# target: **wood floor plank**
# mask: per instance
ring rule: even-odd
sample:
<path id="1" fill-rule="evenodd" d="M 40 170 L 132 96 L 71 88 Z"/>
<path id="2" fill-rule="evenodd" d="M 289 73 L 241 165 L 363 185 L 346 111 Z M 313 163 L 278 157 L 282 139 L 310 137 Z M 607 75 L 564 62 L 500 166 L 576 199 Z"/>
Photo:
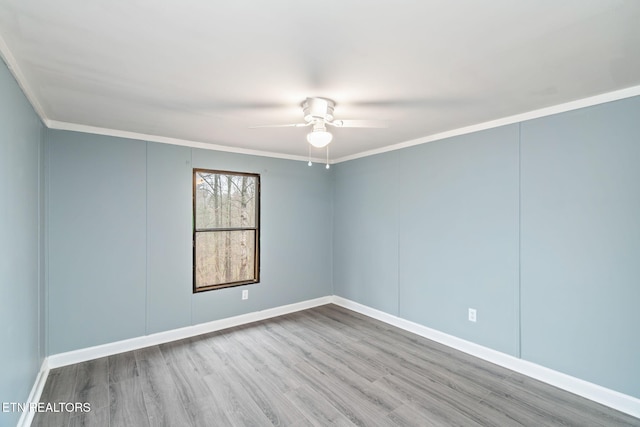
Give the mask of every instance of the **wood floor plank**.
<path id="1" fill-rule="evenodd" d="M 477 427 L 483 425 L 459 409 L 465 409 L 465 406 L 455 401 L 452 406 L 448 401 L 432 391 L 423 389 L 421 385 L 410 384 L 391 374 L 375 382 L 375 385 L 390 394 L 409 402 L 419 409 L 426 416 L 446 425 L 469 426 Z"/>
<path id="2" fill-rule="evenodd" d="M 331 333 L 332 329 L 328 329 L 328 341 L 320 340 L 315 347 L 308 334 L 300 334 L 296 331 L 290 333 L 298 338 L 290 341 L 291 347 L 299 353 L 306 355 L 305 362 L 309 364 L 326 375 L 334 379 L 361 399 L 371 403 L 377 408 L 387 412 L 392 411 L 402 403 L 392 397 L 379 392 L 379 390 L 371 385 L 367 378 L 359 375 L 356 370 L 345 364 L 343 360 L 332 360 L 324 350 L 332 337 Z M 300 321 L 295 323 L 299 325 Z"/>
<path id="3" fill-rule="evenodd" d="M 233 355 L 234 362 L 237 358 L 244 359 L 256 371 L 256 375 L 261 375 L 271 383 L 271 385 L 277 389 L 279 393 L 285 393 L 300 386 L 300 382 L 295 375 L 290 375 L 290 366 L 294 363 L 298 363 L 300 359 L 284 350 L 276 348 L 274 343 L 264 339 L 253 339 L 254 337 L 248 335 L 247 339 L 238 340 L 235 344 L 237 350 Z M 262 338 L 266 338 L 263 333 Z M 247 343 L 251 340 L 251 344 Z"/>
<path id="4" fill-rule="evenodd" d="M 160 345 L 160 349 L 166 361 L 168 370 L 176 386 L 179 398 L 185 406 L 207 394 L 209 390 L 204 380 L 202 373 L 189 356 L 189 346 L 187 342 L 179 341 Z"/>
<path id="5" fill-rule="evenodd" d="M 420 410 L 409 404 L 404 404 L 390 413 L 389 413 L 388 417 L 391 423 L 396 426 L 407 427 L 448 427 L 450 426 L 433 418 L 429 418 L 425 412 Z"/>
<path id="6" fill-rule="evenodd" d="M 325 363 L 326 354 L 313 347 L 303 334 L 299 336 L 288 331 L 280 324 L 273 325 L 270 323 L 266 334 L 270 334 L 274 340 L 281 341 L 285 341 L 287 344 L 286 349 L 293 350 L 301 361 L 295 366 L 301 366 L 305 363 L 309 363 L 319 369 L 327 371 L 332 375 L 338 376 L 338 382 L 341 379 L 345 380 L 342 385 L 352 393 L 356 394 L 362 401 L 373 402 L 387 408 L 382 410 L 391 410 L 401 404 L 388 396 L 383 396 L 378 394 L 378 390 L 366 384 L 366 378 L 360 378 L 356 372 L 345 365 L 343 361 L 333 365 Z M 296 328 L 300 324 L 296 321 Z"/>
<path id="7" fill-rule="evenodd" d="M 96 359 L 80 363 L 77 365 L 76 388 L 76 392 L 84 389 L 85 388 L 108 383 L 108 360 L 107 356 L 102 358 Z"/>
<path id="8" fill-rule="evenodd" d="M 233 424 L 230 418 L 222 406 L 218 405 L 215 399 L 209 396 L 199 399 L 188 404 L 186 409 L 189 415 L 189 420 L 194 427 L 228 426 L 232 426 Z"/>
<path id="9" fill-rule="evenodd" d="M 212 347 L 205 342 L 205 340 L 196 337 L 185 340 L 188 346 L 188 354 L 200 373 L 204 376 L 212 373 L 226 365 L 229 361 L 227 357 L 221 357 L 221 355 L 214 351 Z"/>
<path id="10" fill-rule="evenodd" d="M 77 393 L 74 402 L 84 403 L 88 403 L 92 411 L 107 407 L 110 405 L 109 392 L 109 387 L 107 383 L 87 387 L 85 387 Z"/>
<path id="11" fill-rule="evenodd" d="M 491 389 L 486 387 L 486 383 L 481 380 L 471 381 L 460 374 L 461 367 L 453 360 L 444 360 L 439 363 L 434 363 L 430 360 L 419 357 L 391 346 L 354 343 L 353 347 L 362 348 L 361 352 L 369 351 L 373 354 L 369 357 L 375 358 L 385 364 L 388 372 L 404 378 L 419 378 L 425 382 L 435 381 L 458 392 L 473 398 L 479 399 L 490 393 Z"/>
<path id="12" fill-rule="evenodd" d="M 142 360 L 156 360 L 161 361 L 166 364 L 166 361 L 164 361 L 164 357 L 158 345 L 153 345 L 155 346 L 151 346 L 135 350 L 132 352 L 136 363 Z"/>
<path id="13" fill-rule="evenodd" d="M 157 357 L 137 358 L 138 373 L 145 405 L 151 426 L 164 426 L 189 427 L 191 424 L 188 413 L 180 400 L 175 398 L 178 394 L 177 386 L 175 384 L 167 366 L 163 358 Z"/>
<path id="14" fill-rule="evenodd" d="M 137 375 L 130 378 L 111 383 L 109 387 L 110 403 L 110 427 L 120 427 L 133 426 L 142 427 L 149 426 L 149 420 L 139 379 Z M 131 356 L 133 359 L 133 352 Z"/>
<path id="15" fill-rule="evenodd" d="M 89 403 L 92 411 L 107 407 L 109 406 L 108 379 L 108 360 L 106 357 L 81 363 L 77 365 L 77 374 L 75 384 L 73 402 Z"/>
<path id="16" fill-rule="evenodd" d="M 318 310 L 313 309 L 311 315 L 320 317 L 322 323 L 325 323 L 329 318 L 332 326 L 341 325 L 338 329 L 346 333 L 351 333 L 355 331 L 361 333 L 360 338 L 367 337 L 375 339 L 378 335 L 388 335 L 391 331 L 392 335 L 396 335 L 396 327 L 390 325 L 383 322 L 333 304 L 329 304 L 324 306 L 318 307 Z"/>
<path id="17" fill-rule="evenodd" d="M 361 377 L 356 374 L 343 364 L 325 360 L 321 355 L 312 354 L 308 359 L 307 363 L 339 383 L 354 392 L 363 399 L 371 403 L 383 411 L 390 412 L 402 405 L 402 402 L 393 396 L 382 392 L 365 378 Z"/>
<path id="18" fill-rule="evenodd" d="M 302 339 L 317 352 L 321 353 L 333 363 L 342 365 L 353 372 L 353 374 L 364 378 L 371 382 L 380 378 L 389 373 L 387 369 L 373 357 L 370 357 L 370 352 L 354 351 L 353 345 L 336 345 L 335 334 L 328 334 L 325 326 L 325 330 L 312 328 L 302 331 L 293 331 L 292 333 Z M 308 324 L 301 321 L 300 324 Z"/>
<path id="19" fill-rule="evenodd" d="M 276 346 L 278 348 L 283 345 L 287 345 L 287 350 L 286 354 L 289 359 L 286 363 L 298 363 L 305 360 L 310 354 L 310 350 L 305 345 L 304 341 L 294 335 L 282 325 L 276 322 L 264 323 L 264 332 L 270 339 L 272 343 L 277 343 Z"/>
<path id="20" fill-rule="evenodd" d="M 109 417 L 110 413 L 109 405 L 95 409 L 93 409 L 89 412 L 78 415 L 72 416 L 69 422 L 69 427 L 108 427 L 110 423 Z"/>
<path id="21" fill-rule="evenodd" d="M 554 420 L 546 416 L 546 414 L 538 408 L 529 405 L 529 404 L 510 397 L 506 398 L 490 393 L 479 402 L 480 406 L 484 407 L 503 414 L 508 417 L 525 426 L 532 426 L 549 427 L 565 425 L 558 420 Z M 588 425 L 594 426 L 597 423 L 589 423 Z"/>
<path id="22" fill-rule="evenodd" d="M 316 391 L 328 401 L 342 414 L 354 424 L 358 426 L 373 426 L 384 425 L 383 420 L 386 416 L 388 412 L 378 407 L 367 398 L 354 389 L 349 387 L 337 380 L 323 373 L 310 364 L 306 363 L 301 363 L 293 367 L 300 377 L 306 380 L 306 385 L 312 388 Z"/>
<path id="23" fill-rule="evenodd" d="M 70 414 L 66 413 L 38 412 L 34 417 L 31 426 L 34 427 L 56 427 L 65 426 L 69 424 Z"/>
<path id="24" fill-rule="evenodd" d="M 302 419 L 297 421 L 289 426 L 290 427 L 314 427 L 314 425 L 309 419 L 305 418 Z"/>
<path id="25" fill-rule="evenodd" d="M 341 317 L 328 310 L 310 310 L 309 316 L 318 319 L 319 322 L 326 325 L 338 335 L 344 337 L 339 341 L 343 345 L 347 345 L 351 342 L 364 341 L 374 341 L 378 339 L 379 335 L 368 324 L 364 323 L 358 319 L 355 320 L 347 316 L 343 317 L 349 321 L 348 325 L 341 323 Z M 385 335 L 389 331 L 384 331 Z"/>
<path id="26" fill-rule="evenodd" d="M 285 395 L 305 416 L 305 417 L 312 426 L 323 427 L 330 425 L 334 426 L 351 427 L 355 425 L 335 407 L 321 395 L 312 388 L 306 385 L 302 385 L 296 389 L 289 391 Z"/>
<path id="27" fill-rule="evenodd" d="M 108 377 L 109 383 L 116 383 L 122 380 L 127 380 L 137 376 L 137 368 L 134 353 L 132 352 L 126 352 L 110 356 L 108 356 Z"/>
<path id="28" fill-rule="evenodd" d="M 264 426 L 271 425 L 270 421 L 264 414 L 257 405 L 248 395 L 245 390 L 238 386 L 234 378 L 230 378 L 226 370 L 221 370 L 204 377 L 205 382 L 209 386 L 211 397 L 210 402 L 223 410 L 233 426 Z"/>
<path id="29" fill-rule="evenodd" d="M 218 360 L 224 365 L 228 364 L 230 361 L 230 357 L 227 351 L 228 350 L 234 351 L 234 347 L 228 344 L 228 340 L 229 342 L 228 336 L 234 334 L 233 329 L 229 329 L 220 331 L 203 336 L 201 340 L 204 344 L 211 348 L 215 355 Z"/>
<path id="30" fill-rule="evenodd" d="M 242 358 L 236 358 L 226 369 L 229 375 L 239 387 L 243 388 L 250 399 L 255 402 L 258 407 L 274 426 L 291 425 L 303 418 L 303 414 L 273 385 L 271 377 L 261 374 L 253 368 L 251 364 Z"/>

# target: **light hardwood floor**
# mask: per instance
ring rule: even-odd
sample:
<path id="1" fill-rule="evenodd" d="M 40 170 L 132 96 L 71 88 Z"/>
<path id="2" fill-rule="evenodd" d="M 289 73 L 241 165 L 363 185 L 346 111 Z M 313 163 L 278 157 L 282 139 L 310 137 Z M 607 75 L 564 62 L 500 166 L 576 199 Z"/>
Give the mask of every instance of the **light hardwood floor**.
<path id="1" fill-rule="evenodd" d="M 640 420 L 407 332 L 334 305 L 328 305 L 197 337 L 112 356 L 52 370 L 45 386 L 41 402 L 90 402 L 91 412 L 36 414 L 33 426 L 325 426 L 330 425 L 353 426 L 517 426 L 640 426 Z"/>

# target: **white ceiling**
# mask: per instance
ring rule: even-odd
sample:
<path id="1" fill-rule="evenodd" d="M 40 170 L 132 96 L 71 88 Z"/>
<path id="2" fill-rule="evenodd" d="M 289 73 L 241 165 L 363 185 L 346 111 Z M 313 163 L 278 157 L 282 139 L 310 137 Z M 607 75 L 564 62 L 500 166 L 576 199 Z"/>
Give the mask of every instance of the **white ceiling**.
<path id="1" fill-rule="evenodd" d="M 625 94 L 640 92 L 640 0 L 443 0 L 359 1 L 351 0 L 312 2 L 299 0 L 245 1 L 177 0 L 0 0 L 0 50 L 44 122 L 52 128 L 82 129 L 117 135 L 154 135 L 154 140 L 181 140 L 229 147 L 233 150 L 256 150 L 286 157 L 307 156 L 306 128 L 248 128 L 253 125 L 303 122 L 300 104 L 307 96 L 329 97 L 336 101 L 335 119 L 381 119 L 389 121 L 388 129 L 335 129 L 330 157 L 341 160 L 402 143 L 412 144 L 432 135 L 622 89 Z M 313 154 L 322 158 L 322 149 Z"/>

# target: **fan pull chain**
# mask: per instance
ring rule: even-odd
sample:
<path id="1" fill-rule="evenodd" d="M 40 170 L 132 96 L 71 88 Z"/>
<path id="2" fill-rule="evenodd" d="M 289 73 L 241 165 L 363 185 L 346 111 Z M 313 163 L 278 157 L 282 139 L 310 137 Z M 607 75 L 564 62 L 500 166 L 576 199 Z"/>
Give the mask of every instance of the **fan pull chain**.
<path id="1" fill-rule="evenodd" d="M 308 166 L 312 166 L 311 157 L 311 146 L 310 144 L 306 144 L 308 145 Z"/>
<path id="2" fill-rule="evenodd" d="M 326 148 L 326 169 L 328 169 L 330 168 L 329 161 L 329 145 L 327 145 Z"/>

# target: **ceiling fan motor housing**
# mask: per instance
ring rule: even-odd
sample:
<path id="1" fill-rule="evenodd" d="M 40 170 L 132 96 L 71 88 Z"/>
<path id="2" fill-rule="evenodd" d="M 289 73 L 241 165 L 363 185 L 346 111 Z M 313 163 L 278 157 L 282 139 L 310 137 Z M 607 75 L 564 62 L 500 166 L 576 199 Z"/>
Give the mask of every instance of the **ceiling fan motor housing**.
<path id="1" fill-rule="evenodd" d="M 309 123 L 315 121 L 331 122 L 334 118 L 333 114 L 334 112 L 335 102 L 332 100 L 324 98 L 307 98 L 302 104 L 304 116 L 304 120 Z"/>

